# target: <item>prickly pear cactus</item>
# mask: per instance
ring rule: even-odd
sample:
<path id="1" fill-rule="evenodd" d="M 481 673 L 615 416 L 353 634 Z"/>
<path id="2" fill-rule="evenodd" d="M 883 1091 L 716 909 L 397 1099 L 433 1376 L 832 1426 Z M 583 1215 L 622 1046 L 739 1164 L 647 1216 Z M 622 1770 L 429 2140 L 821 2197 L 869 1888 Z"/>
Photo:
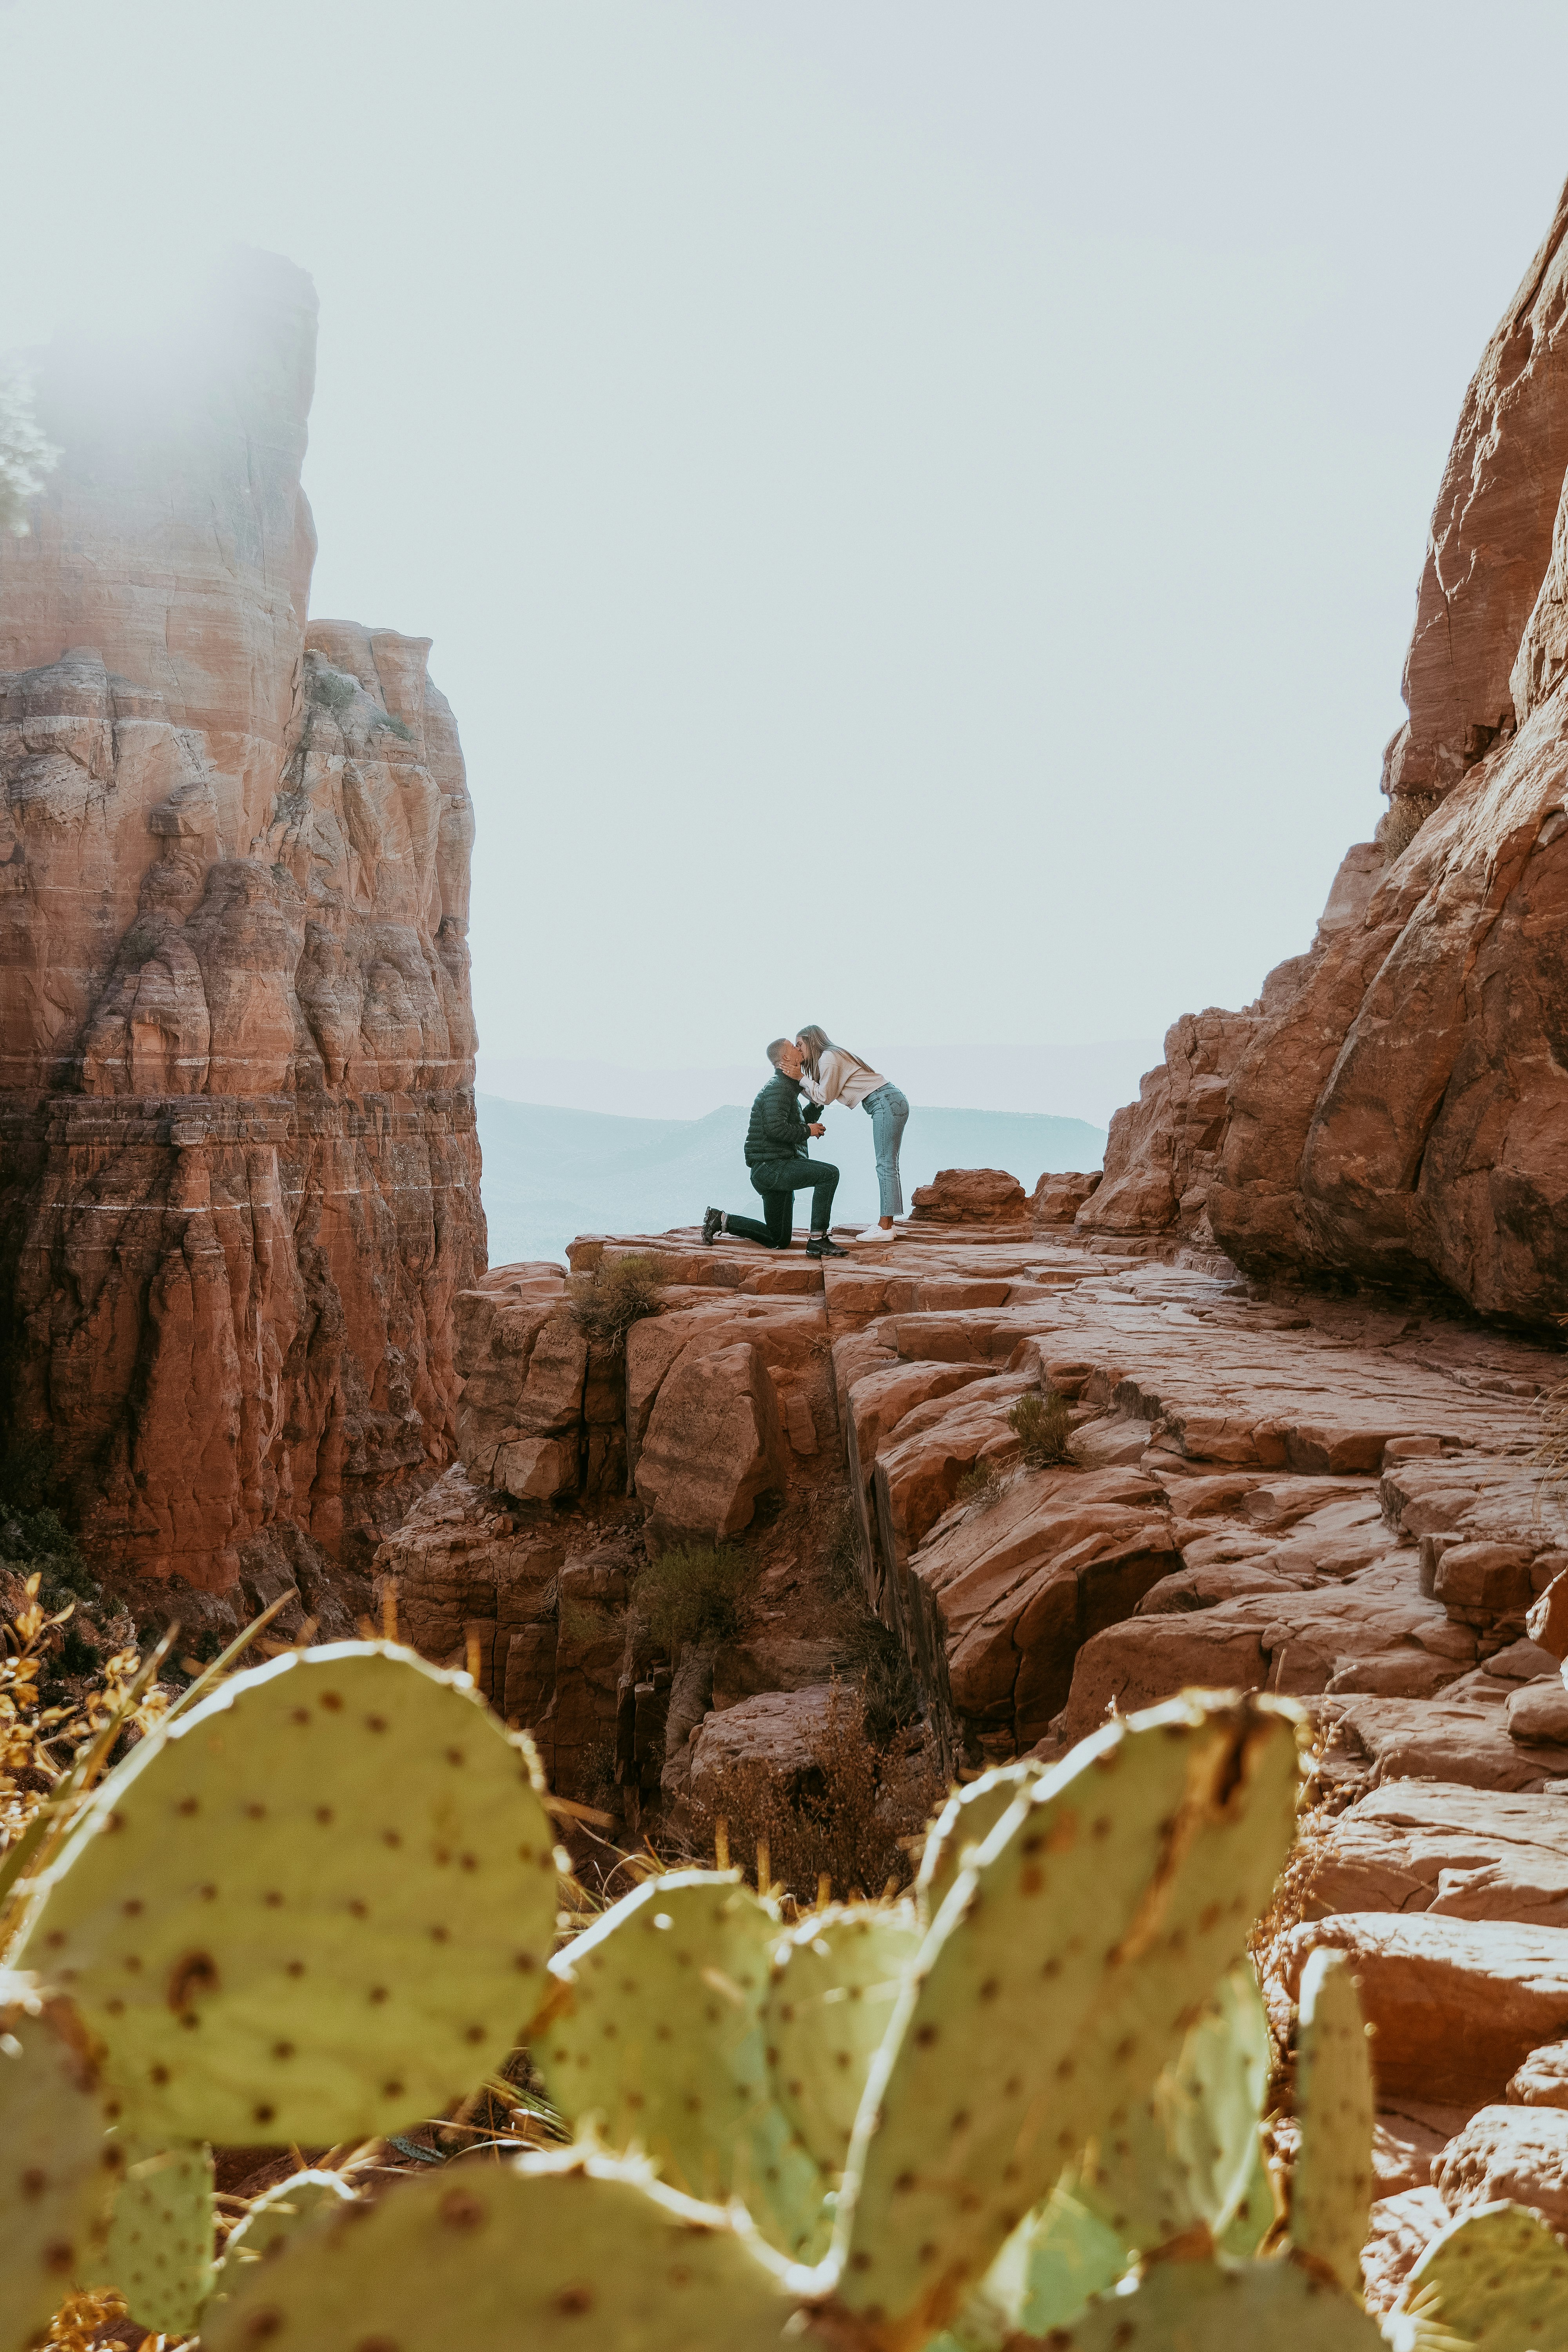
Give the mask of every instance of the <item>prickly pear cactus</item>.
<path id="1" fill-rule="evenodd" d="M 128 2129 L 150 2140 L 323 2144 L 395 2128 L 448 2105 L 501 2062 L 539 2000 L 554 1928 L 557 1866 L 534 1766 L 467 1689 L 405 1651 L 349 1643 L 283 1657 L 230 1680 L 165 1734 L 144 1740 L 104 1786 L 49 1874 L 30 1916 L 19 1956 L 70 1997 L 104 2050 L 104 2084 Z"/>
<path id="2" fill-rule="evenodd" d="M 1296 2105 L 1301 2137 L 1290 2189 L 1290 2236 L 1295 2248 L 1327 2266 L 1348 2293 L 1362 2292 L 1361 2251 L 1367 2235 L 1371 2204 L 1373 2097 L 1366 2035 L 1355 1985 L 1343 1953 L 1319 1948 L 1307 1959 L 1300 1982 Z"/>
<path id="3" fill-rule="evenodd" d="M 780 1927 L 772 1912 L 731 1874 L 691 1871 L 647 1881 L 613 1907 L 550 1964 L 563 1995 L 533 2043 L 532 2058 L 559 2111 L 615 2150 L 644 2153 L 672 2189 L 716 2204 L 737 2195 L 781 2250 L 805 2261 L 824 2251 L 828 2225 L 822 2201 L 829 2185 L 772 2099 L 761 2014 Z"/>
<path id="4" fill-rule="evenodd" d="M 1475 2209 L 1428 2245 L 1407 2277 L 1384 2331 L 1395 2352 L 1426 2352 L 1459 2344 L 1477 2352 L 1568 2352 L 1568 2250 L 1531 2210 L 1500 2201 Z"/>
<path id="5" fill-rule="evenodd" d="M 1352 2299 L 1300 2263 L 1289 2258 L 1237 2263 L 1223 2259 L 1161 2262 L 1144 2270 L 1132 2291 L 1100 2295 L 1069 2326 L 1052 2334 L 1052 2352 L 1261 2352 L 1277 2346 L 1283 2352 L 1388 2352 L 1381 2332 Z"/>
<path id="6" fill-rule="evenodd" d="M 653 2181 L 646 2168 L 579 2154 L 526 2158 L 508 2166 L 467 2165 L 397 2187 L 372 2208 L 313 2221 L 274 2260 L 256 2265 L 203 2326 L 203 2352 L 254 2352 L 263 2342 L 277 2352 L 344 2352 L 344 2347 L 416 2352 L 689 2352 L 707 2345 L 732 2352 L 784 2352 L 784 2330 L 795 2306 L 776 2273 L 722 2212 L 699 2205 Z"/>
<path id="7" fill-rule="evenodd" d="M 927 1835 L 914 1889 L 920 1920 L 928 1925 L 935 1916 L 956 1877 L 965 1853 L 979 1847 L 1022 1790 L 1038 1780 L 1047 1768 L 1025 1759 L 987 1771 L 982 1778 L 954 1790 L 938 1813 Z"/>
<path id="8" fill-rule="evenodd" d="M 123 2169 L 114 2203 L 100 2271 L 124 2297 L 130 2317 L 151 2333 L 184 2334 L 195 2330 L 212 2283 L 215 2244 L 214 2172 L 210 2148 L 184 2147 L 161 2150 L 130 2139 L 121 2143 Z"/>
<path id="9" fill-rule="evenodd" d="M 927 1937 L 866 2087 L 835 2239 L 839 2301 L 879 2347 L 902 2346 L 945 2325 L 981 2279 L 1005 2240 L 1108 2116 L 1145 2095 L 1218 1978 L 1241 1958 L 1247 1926 L 1262 1908 L 1292 1841 L 1299 1780 L 1298 1710 L 1263 1697 L 1194 1694 L 1108 1727 L 1016 1801 L 956 1879 Z"/>
<path id="10" fill-rule="evenodd" d="M 1194 2218 L 1203 2219 L 1217 2240 L 1227 2231 L 1253 2183 L 1261 2157 L 1258 2128 L 1272 2073 L 1273 2054 L 1265 2010 L 1250 1960 L 1243 1959 L 1219 1980 L 1203 2015 L 1189 2032 L 1175 2060 L 1162 2076 L 1154 2093 L 1173 2159 L 1186 2183 Z M 1273 2203 L 1268 2196 L 1258 2236 L 1273 2221 Z"/>
<path id="11" fill-rule="evenodd" d="M 805 1918 L 777 1943 L 762 2015 L 772 2094 L 823 2172 L 835 2177 L 845 2168 L 857 2114 L 872 2059 L 885 2036 L 906 1971 L 924 1936 L 912 1906 L 837 1906 Z"/>
<path id="12" fill-rule="evenodd" d="M 270 2262 L 321 2216 L 360 2206 L 360 2200 L 341 2175 L 312 2168 L 290 2177 L 255 2201 L 229 2234 L 222 2257 L 215 2266 L 210 2298 L 204 2315 L 204 2326 L 210 2329 L 217 2307 L 230 2299 L 258 2263 Z"/>
<path id="13" fill-rule="evenodd" d="M 40 2004 L 25 1979 L 0 1974 L 0 2352 L 19 2352 L 40 2337 L 56 2309 L 73 2287 L 87 2285 L 100 2273 L 107 2210 L 118 2179 L 118 2159 L 106 2144 L 101 2104 L 73 2021 L 60 2006 Z"/>

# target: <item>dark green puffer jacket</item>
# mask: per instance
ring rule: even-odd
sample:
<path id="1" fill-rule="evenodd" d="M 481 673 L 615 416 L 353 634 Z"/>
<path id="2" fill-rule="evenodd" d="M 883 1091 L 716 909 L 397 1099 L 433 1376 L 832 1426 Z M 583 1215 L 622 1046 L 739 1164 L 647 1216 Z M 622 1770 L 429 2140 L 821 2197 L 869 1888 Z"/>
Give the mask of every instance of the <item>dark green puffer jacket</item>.
<path id="1" fill-rule="evenodd" d="M 747 1167 L 755 1167 L 769 1161 L 785 1160 L 805 1152 L 809 1139 L 806 1122 L 802 1114 L 797 1083 L 778 1071 L 754 1098 L 744 1150 Z"/>

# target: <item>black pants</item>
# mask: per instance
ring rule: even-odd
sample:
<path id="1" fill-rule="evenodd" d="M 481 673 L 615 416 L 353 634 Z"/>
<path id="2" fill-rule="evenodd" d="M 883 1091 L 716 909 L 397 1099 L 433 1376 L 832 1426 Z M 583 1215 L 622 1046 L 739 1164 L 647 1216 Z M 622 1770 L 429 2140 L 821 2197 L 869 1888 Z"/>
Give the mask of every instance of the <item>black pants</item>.
<path id="1" fill-rule="evenodd" d="M 812 1187 L 811 1231 L 824 1235 L 829 1229 L 832 1203 L 839 1175 L 837 1168 L 803 1154 L 792 1159 L 763 1163 L 751 1170 L 752 1185 L 763 1197 L 764 1222 L 733 1214 L 726 1215 L 727 1232 L 774 1248 L 787 1249 L 792 1242 L 795 1191 Z"/>

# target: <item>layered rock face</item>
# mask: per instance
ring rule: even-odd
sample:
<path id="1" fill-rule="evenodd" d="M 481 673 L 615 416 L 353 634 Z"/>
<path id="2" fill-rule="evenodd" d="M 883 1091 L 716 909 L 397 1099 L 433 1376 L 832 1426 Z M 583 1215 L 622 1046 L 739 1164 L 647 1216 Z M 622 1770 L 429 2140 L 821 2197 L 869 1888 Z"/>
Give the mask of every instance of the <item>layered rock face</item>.
<path id="1" fill-rule="evenodd" d="M 38 366 L 39 419 L 64 454 L 23 540 L 0 541 L 0 772 L 5 982 L 0 1032 L 0 1284 L 8 1306 L 5 1370 L 13 1430 L 51 1439 L 91 1554 L 110 1572 L 199 1588 L 217 1626 L 300 1564 L 357 1566 L 456 1445 L 450 1301 L 484 1268 L 466 935 L 472 814 L 453 716 L 426 674 L 426 641 L 306 617 L 314 535 L 300 478 L 312 377 L 316 305 L 309 279 L 283 261 L 238 257 L 159 351 L 110 352 L 62 339 Z"/>
<path id="2" fill-rule="evenodd" d="M 1368 844 L 1350 852 L 1310 951 L 1277 970 L 1254 1007 L 1178 1024 L 1139 1104 L 1114 1121 L 1104 1183 L 1078 1220 L 1082 1232 L 1215 1245 L 1246 1268 L 1441 1286 L 1482 1312 L 1542 1322 L 1568 1304 L 1568 978 L 1561 946 L 1568 894 L 1568 206 L 1566 195 L 1471 383 L 1438 498 L 1403 687 L 1410 716 L 1385 755 L 1387 862 Z"/>

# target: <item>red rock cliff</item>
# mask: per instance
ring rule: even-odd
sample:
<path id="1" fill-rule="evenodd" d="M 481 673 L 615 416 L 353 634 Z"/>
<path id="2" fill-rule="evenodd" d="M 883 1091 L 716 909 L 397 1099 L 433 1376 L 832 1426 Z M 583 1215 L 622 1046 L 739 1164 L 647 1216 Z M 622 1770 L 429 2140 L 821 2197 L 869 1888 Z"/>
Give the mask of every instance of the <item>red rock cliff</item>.
<path id="1" fill-rule="evenodd" d="M 306 617 L 315 534 L 300 479 L 312 379 L 317 303 L 308 278 L 271 256 L 236 257 L 160 349 L 125 352 L 63 337 L 40 360 L 37 411 L 63 457 L 21 540 L 0 539 L 0 852 L 5 980 L 0 1014 L 0 1284 L 5 1316 L 4 1370 L 14 1431 L 51 1437 L 93 1554 L 106 1568 L 236 1595 L 307 1557 L 358 1566 L 455 1444 L 450 1299 L 484 1270 L 466 933 L 472 812 L 452 712 L 426 676 L 427 641 Z"/>
<path id="2" fill-rule="evenodd" d="M 1079 1217 L 1084 1230 L 1213 1242 L 1249 1270 L 1436 1284 L 1482 1312 L 1539 1322 L 1568 1307 L 1568 192 L 1468 392 L 1435 512 L 1403 687 L 1410 718 L 1386 751 L 1383 784 L 1393 803 L 1377 848 L 1362 844 L 1348 856 L 1312 948 L 1272 973 L 1260 1001 L 1241 1015 L 1205 1015 L 1172 1032 L 1167 1066 L 1145 1080 L 1142 1103 L 1114 1121 L 1105 1181 Z"/>

